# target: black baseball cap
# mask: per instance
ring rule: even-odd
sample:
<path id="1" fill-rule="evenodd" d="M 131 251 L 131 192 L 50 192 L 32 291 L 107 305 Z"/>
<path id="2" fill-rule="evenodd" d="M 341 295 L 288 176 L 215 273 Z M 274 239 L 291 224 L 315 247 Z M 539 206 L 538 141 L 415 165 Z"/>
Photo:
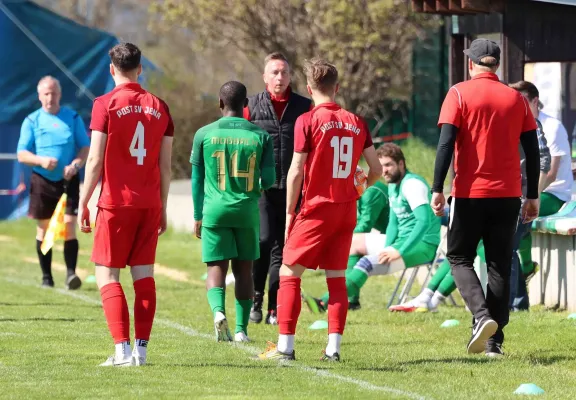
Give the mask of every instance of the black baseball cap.
<path id="1" fill-rule="evenodd" d="M 485 57 L 492 57 L 496 59 L 498 64 L 500 61 L 500 57 L 501 51 L 497 43 L 491 40 L 485 39 L 475 39 L 470 45 L 468 49 L 464 50 L 464 54 L 466 54 L 475 64 L 485 66 L 491 67 L 495 65 L 493 65 L 482 63 L 481 59 Z"/>

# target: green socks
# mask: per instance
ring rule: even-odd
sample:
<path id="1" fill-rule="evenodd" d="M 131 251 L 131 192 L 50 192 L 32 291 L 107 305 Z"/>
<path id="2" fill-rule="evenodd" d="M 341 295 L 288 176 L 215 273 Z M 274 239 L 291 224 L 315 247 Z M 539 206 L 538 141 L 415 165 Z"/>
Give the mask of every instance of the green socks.
<path id="1" fill-rule="evenodd" d="M 428 284 L 427 288 L 435 292 L 439 287 L 444 278 L 450 273 L 450 266 L 449 262 L 446 258 L 441 264 L 437 271 L 434 274 L 430 280 L 429 284 Z"/>
<path id="2" fill-rule="evenodd" d="M 243 332 L 247 335 L 247 330 L 251 308 L 253 303 L 252 298 L 247 300 L 236 300 L 235 304 L 236 312 L 236 328 L 235 333 Z M 217 312 L 225 313 L 225 288 L 215 287 L 207 291 L 208 302 L 214 317 Z"/>
<path id="3" fill-rule="evenodd" d="M 359 260 L 364 256 L 361 255 L 350 255 L 348 259 L 347 269 L 346 274 L 346 280 L 348 283 L 348 277 L 350 273 Z M 327 291 L 321 298 L 321 300 L 326 308 L 329 300 L 329 294 Z M 353 296 L 350 295 L 350 291 L 348 294 L 349 302 L 356 303 L 359 301 L 359 294 Z M 359 293 L 359 289 L 356 291 Z"/>
<path id="4" fill-rule="evenodd" d="M 217 312 L 225 313 L 225 288 L 215 287 L 208 290 L 207 294 L 208 302 L 214 317 Z"/>
<path id="5" fill-rule="evenodd" d="M 244 332 L 247 336 L 247 330 L 251 308 L 253 303 L 253 299 L 244 300 L 240 300 L 236 299 L 235 305 L 236 311 L 236 328 L 235 333 Z"/>

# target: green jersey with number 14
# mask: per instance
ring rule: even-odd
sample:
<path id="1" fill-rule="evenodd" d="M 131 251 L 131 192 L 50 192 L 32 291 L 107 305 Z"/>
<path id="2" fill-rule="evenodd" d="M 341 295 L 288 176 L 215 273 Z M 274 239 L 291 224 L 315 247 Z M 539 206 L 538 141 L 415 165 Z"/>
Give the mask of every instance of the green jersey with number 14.
<path id="1" fill-rule="evenodd" d="M 274 169 L 274 160 L 273 147 L 268 133 L 257 126 L 242 118 L 232 117 L 224 117 L 202 128 L 195 134 L 190 162 L 197 166 L 204 166 L 205 171 L 204 188 L 203 225 L 209 227 L 249 227 L 259 224 L 259 215 L 258 200 L 261 194 L 260 178 L 262 170 L 268 168 Z"/>

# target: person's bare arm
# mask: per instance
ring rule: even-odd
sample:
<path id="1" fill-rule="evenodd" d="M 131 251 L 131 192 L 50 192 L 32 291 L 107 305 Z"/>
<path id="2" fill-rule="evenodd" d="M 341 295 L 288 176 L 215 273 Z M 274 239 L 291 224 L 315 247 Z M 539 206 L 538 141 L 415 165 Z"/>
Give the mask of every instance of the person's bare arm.
<path id="1" fill-rule="evenodd" d="M 368 165 L 369 169 L 367 176 L 367 182 L 368 186 L 372 186 L 375 183 L 381 178 L 382 174 L 382 167 L 376 153 L 374 146 L 370 146 L 363 150 L 363 155 Z"/>
<path id="2" fill-rule="evenodd" d="M 562 156 L 552 156 L 551 160 L 550 169 L 547 175 L 544 188 L 547 187 L 557 179 L 557 175 L 559 170 L 561 159 Z"/>
<path id="3" fill-rule="evenodd" d="M 304 173 L 304 169 L 307 159 L 308 153 L 299 153 L 295 152 L 287 176 L 287 204 L 286 211 L 287 215 L 293 215 L 295 211 L 302 188 Z"/>
<path id="4" fill-rule="evenodd" d="M 50 171 L 54 169 L 57 165 L 57 159 L 50 157 L 45 157 L 39 156 L 27 150 L 20 150 L 17 154 L 17 158 L 20 163 L 33 167 L 35 166 L 39 166 Z"/>

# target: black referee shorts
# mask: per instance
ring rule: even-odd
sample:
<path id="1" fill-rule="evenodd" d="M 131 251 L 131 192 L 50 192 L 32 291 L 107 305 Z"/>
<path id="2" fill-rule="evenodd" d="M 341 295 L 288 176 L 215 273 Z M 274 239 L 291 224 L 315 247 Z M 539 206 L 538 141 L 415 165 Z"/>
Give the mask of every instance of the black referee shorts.
<path id="1" fill-rule="evenodd" d="M 29 217 L 38 220 L 43 220 L 50 219 L 56 208 L 58 201 L 65 192 L 68 194 L 65 215 L 78 216 L 79 196 L 79 178 L 76 174 L 70 181 L 62 180 L 54 182 L 45 178 L 39 174 L 32 172 L 30 183 L 30 190 Z"/>

